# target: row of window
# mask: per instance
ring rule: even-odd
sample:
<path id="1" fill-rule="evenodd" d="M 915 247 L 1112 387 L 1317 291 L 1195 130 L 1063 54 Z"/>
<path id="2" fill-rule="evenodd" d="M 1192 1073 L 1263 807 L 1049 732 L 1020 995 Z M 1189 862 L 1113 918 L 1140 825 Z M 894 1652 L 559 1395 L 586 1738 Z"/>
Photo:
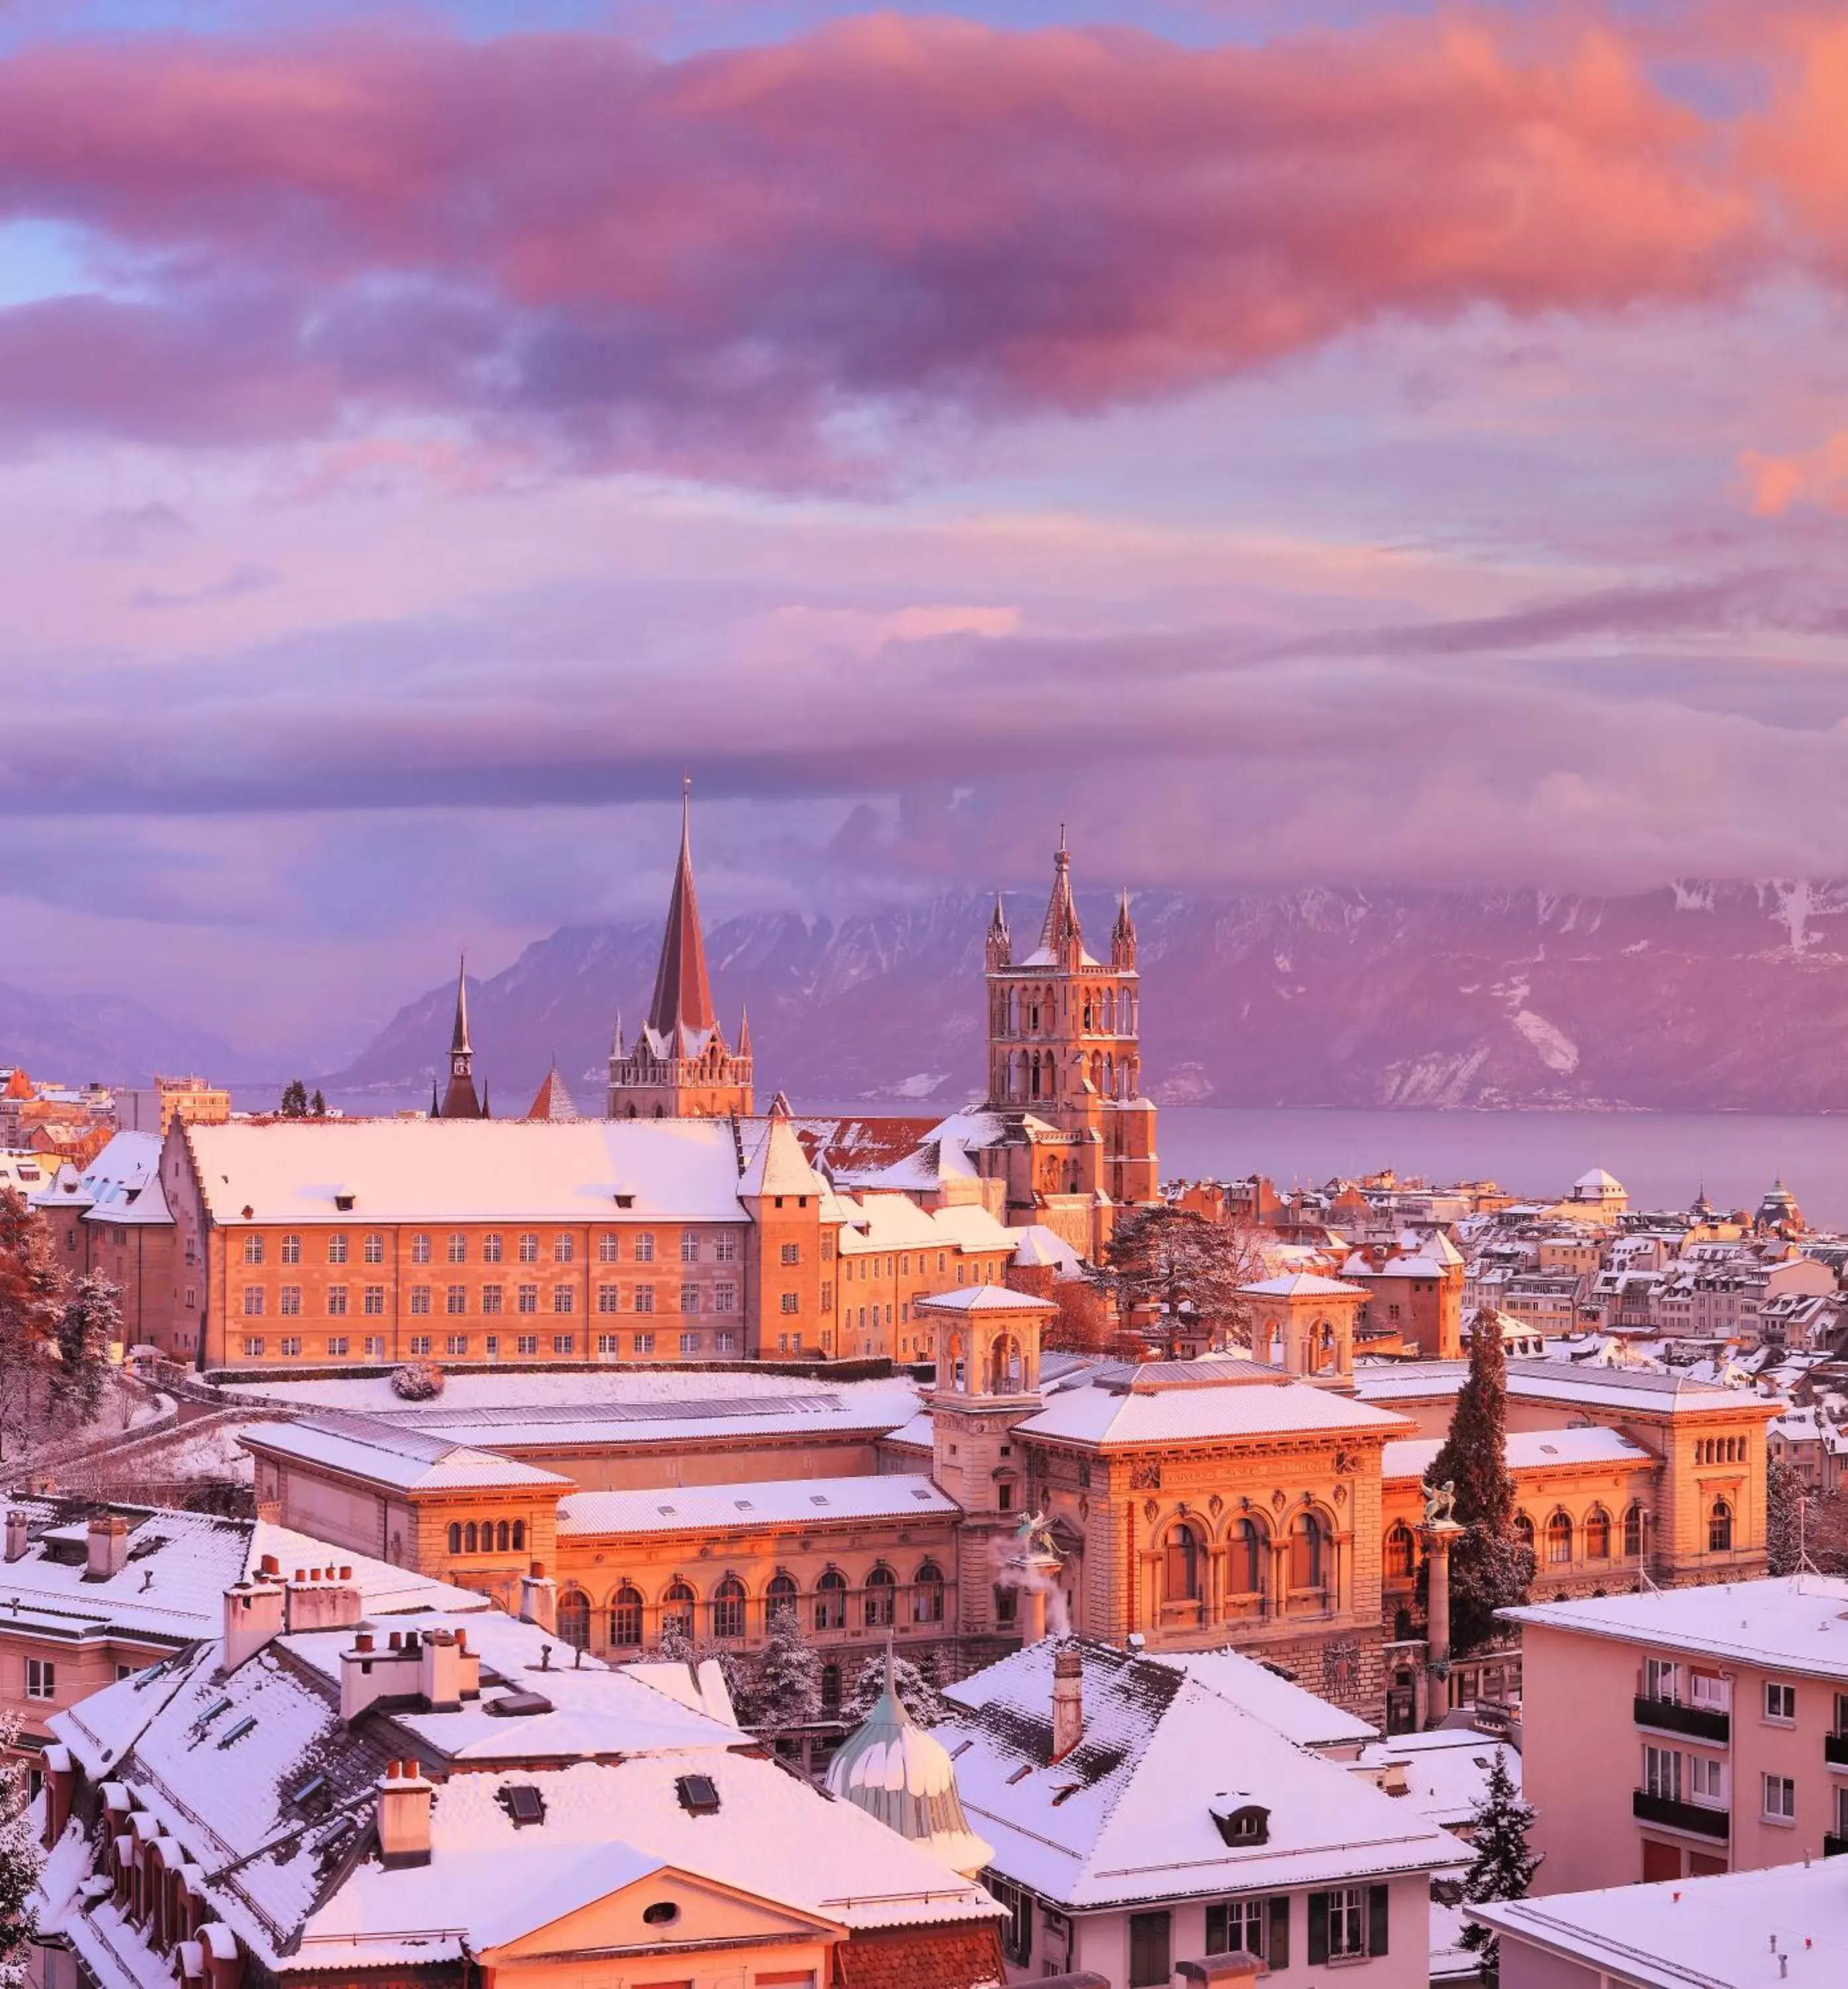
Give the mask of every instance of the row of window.
<path id="1" fill-rule="evenodd" d="M 902 1614 L 913 1625 L 937 1625 L 946 1621 L 946 1578 L 938 1564 L 926 1560 L 906 1584 L 883 1563 L 869 1571 L 857 1593 L 841 1571 L 829 1568 L 819 1575 L 808 1598 L 813 1628 L 819 1632 L 845 1628 L 851 1614 L 867 1628 L 895 1627 Z M 658 1605 L 662 1634 L 672 1625 L 689 1638 L 699 1630 L 718 1640 L 745 1638 L 750 1598 L 740 1578 L 728 1574 L 719 1581 L 703 1606 L 690 1583 L 678 1577 L 664 1590 Z M 645 1642 L 645 1598 L 635 1584 L 624 1581 L 604 1605 L 608 1646 L 638 1649 Z M 574 1585 L 561 1592 L 557 1605 L 557 1628 L 560 1638 L 580 1648 L 589 1648 L 594 1604 L 587 1592 Z M 794 1575 L 781 1571 L 767 1584 L 760 1601 L 766 1625 L 779 1610 L 802 1611 L 803 1594 Z M 908 1590 L 908 1602 L 901 1605 L 900 1587 Z"/>
<path id="2" fill-rule="evenodd" d="M 1542 1566 L 1563 1567 L 1579 1560 L 1600 1563 L 1611 1560 L 1614 1523 L 1600 1504 L 1592 1508 L 1579 1527 L 1564 1510 L 1556 1510 L 1547 1520 L 1543 1535 L 1537 1533 L 1532 1516 L 1523 1512 L 1515 1515 L 1516 1530 Z M 1388 1530 L 1384 1543 L 1385 1574 L 1388 1580 L 1410 1580 L 1416 1572 L 1417 1550 L 1413 1530 L 1401 1520 Z M 1731 1503 L 1723 1497 L 1712 1500 L 1707 1515 L 1707 1550 L 1715 1554 L 1732 1550 L 1736 1517 Z M 1634 1501 L 1625 1512 L 1622 1532 L 1623 1559 L 1635 1560 L 1643 1554 L 1647 1516 L 1641 1503 Z"/>
<path id="3" fill-rule="evenodd" d="M 1389 1888 L 1383 1884 L 1312 1891 L 1305 1896 L 1305 1930 L 1308 1963 L 1313 1966 L 1385 1956 L 1389 1952 Z M 1277 1973 L 1291 1966 L 1291 1900 L 1288 1894 L 1207 1905 L 1204 1947 L 1208 1955 L 1243 1952 L 1259 1956 L 1267 1972 Z M 1129 1916 L 1128 1989 L 1165 1989 L 1173 1976 L 1173 1925 L 1170 1909 L 1156 1909 Z M 987 1872 L 983 1880 L 1010 1910 L 1002 1930 L 1007 1958 L 1020 1967 L 1031 1964 L 1031 1896 Z M 1067 1924 L 1048 1909 L 1046 1919 L 1065 1933 Z"/>
<path id="4" fill-rule="evenodd" d="M 1698 1439 L 1694 1445 L 1696 1465 L 1744 1463 L 1748 1461 L 1748 1441 L 1744 1436 Z"/>
<path id="5" fill-rule="evenodd" d="M 447 1530 L 448 1550 L 452 1554 L 523 1552 L 526 1545 L 526 1522 L 522 1519 L 450 1523 Z"/>
<path id="6" fill-rule="evenodd" d="M 658 1236 L 652 1231 L 605 1231 L 597 1236 L 594 1247 L 597 1261 L 608 1264 L 623 1261 L 622 1242 L 627 1234 L 633 1262 L 655 1262 Z M 739 1242 L 735 1232 L 723 1231 L 710 1237 L 710 1261 L 723 1263 L 738 1262 Z M 705 1232 L 689 1228 L 679 1232 L 679 1255 L 682 1262 L 700 1262 L 706 1245 Z M 555 1262 L 573 1262 L 577 1247 L 574 1232 L 556 1232 L 550 1237 L 550 1255 Z M 490 1264 L 503 1262 L 506 1238 L 500 1232 L 486 1232 L 479 1239 L 480 1262 Z M 517 1262 L 536 1263 L 542 1255 L 540 1232 L 522 1232 L 514 1240 Z M 445 1260 L 455 1265 L 469 1262 L 469 1238 L 466 1232 L 448 1232 L 445 1244 Z M 326 1262 L 342 1266 L 349 1261 L 350 1238 L 344 1232 L 333 1232 L 326 1237 Z M 303 1236 L 290 1232 L 278 1239 L 278 1259 L 286 1266 L 303 1262 Z M 364 1262 L 377 1264 L 384 1262 L 386 1241 L 384 1232 L 365 1232 L 360 1246 Z M 408 1239 L 410 1261 L 418 1265 L 432 1262 L 433 1238 L 429 1233 L 417 1232 Z M 267 1238 L 261 1233 L 252 1233 L 243 1239 L 242 1261 L 257 1266 L 266 1262 Z M 784 1262 L 797 1261 L 785 1255 Z"/>
<path id="7" fill-rule="evenodd" d="M 1647 1745 L 1643 1747 L 1643 1786 L 1646 1793 L 1660 1800 L 1687 1803 L 1697 1808 L 1724 1811 L 1729 1805 L 1728 1765 L 1724 1759 L 1683 1753 L 1677 1749 Z M 1796 1819 L 1796 1787 L 1794 1777 L 1765 1771 L 1760 1775 L 1760 1818 L 1767 1823 L 1794 1825 Z M 1840 1834 L 1848 1835 L 1848 1789 L 1831 1787 L 1835 1812 L 1830 1827 Z"/>
<path id="8" fill-rule="evenodd" d="M 1207 1549 L 1203 1530 L 1196 1521 L 1181 1518 L 1171 1523 L 1162 1541 L 1163 1595 L 1167 1604 L 1205 1601 Z M 1284 1537 L 1284 1578 L 1291 1591 L 1305 1591 L 1324 1588 L 1329 1580 L 1332 1542 L 1326 1523 L 1315 1513 L 1303 1510 L 1294 1516 Z M 1262 1520 L 1247 1518 L 1237 1522 L 1228 1533 L 1226 1577 L 1229 1595 L 1264 1595 L 1271 1591 L 1273 1555 L 1271 1531 Z"/>
<path id="9" fill-rule="evenodd" d="M 570 1357 L 576 1354 L 577 1335 L 567 1333 L 543 1336 L 537 1333 L 483 1335 L 479 1342 L 480 1357 L 497 1360 L 509 1347 L 518 1357 L 538 1356 L 546 1340 L 551 1354 Z M 709 1351 L 715 1357 L 736 1356 L 740 1350 L 740 1333 L 734 1329 L 717 1329 L 708 1335 L 696 1330 L 683 1330 L 678 1335 L 678 1350 L 682 1356 L 698 1357 Z M 609 1333 L 595 1335 L 595 1352 L 605 1358 L 648 1357 L 658 1352 L 658 1335 L 652 1331 L 624 1334 Z M 441 1337 L 444 1356 L 465 1359 L 474 1354 L 477 1343 L 469 1333 L 452 1333 Z M 436 1354 L 438 1335 L 421 1333 L 407 1336 L 406 1346 L 411 1357 L 428 1357 Z M 305 1350 L 302 1335 L 280 1335 L 273 1344 L 275 1354 L 286 1359 L 302 1357 Z M 324 1342 L 326 1357 L 344 1360 L 353 1354 L 353 1340 L 347 1335 L 330 1335 Z M 246 1335 L 242 1340 L 243 1355 L 249 1359 L 267 1358 L 272 1345 L 266 1335 Z M 382 1362 L 387 1357 L 384 1336 L 365 1336 L 360 1341 L 360 1359 Z"/>
<path id="10" fill-rule="evenodd" d="M 607 1282 L 594 1287 L 594 1309 L 601 1314 L 656 1313 L 660 1288 L 651 1283 L 627 1288 Z M 522 1283 L 513 1287 L 513 1311 L 521 1314 L 571 1314 L 576 1310 L 577 1287 L 562 1283 L 543 1290 L 536 1283 Z M 736 1313 L 739 1309 L 739 1286 L 722 1280 L 707 1287 L 689 1283 L 678 1286 L 678 1310 L 683 1314 Z M 406 1310 L 412 1316 L 428 1316 L 435 1310 L 438 1289 L 426 1283 L 405 1286 Z M 448 1316 L 467 1316 L 471 1310 L 469 1286 L 452 1283 L 441 1289 L 442 1310 Z M 282 1285 L 275 1292 L 276 1316 L 296 1317 L 303 1314 L 303 1289 L 298 1285 Z M 482 1316 L 502 1315 L 506 1310 L 506 1287 L 486 1283 L 474 1293 Z M 242 1288 L 242 1316 L 251 1318 L 266 1316 L 270 1293 L 266 1286 L 247 1284 Z M 337 1318 L 349 1316 L 351 1289 L 343 1284 L 327 1286 L 322 1295 L 325 1316 Z M 382 1316 L 387 1313 L 388 1287 L 368 1285 L 360 1288 L 360 1309 L 364 1316 Z"/>

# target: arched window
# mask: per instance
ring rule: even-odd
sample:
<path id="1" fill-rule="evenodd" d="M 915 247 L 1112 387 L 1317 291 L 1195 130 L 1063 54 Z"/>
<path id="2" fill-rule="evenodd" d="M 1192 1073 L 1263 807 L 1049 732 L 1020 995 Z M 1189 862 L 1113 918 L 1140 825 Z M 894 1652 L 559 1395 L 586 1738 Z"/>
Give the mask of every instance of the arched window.
<path id="1" fill-rule="evenodd" d="M 1708 1523 L 1708 1551 L 1715 1553 L 1731 1551 L 1733 1543 L 1733 1514 L 1731 1507 L 1726 1499 L 1721 1498 L 1714 1500 L 1710 1510 Z"/>
<path id="2" fill-rule="evenodd" d="M 590 1639 L 591 1602 L 589 1596 L 574 1585 L 565 1590 L 558 1598 L 557 1612 L 557 1630 L 560 1639 L 580 1651 L 588 1648 Z"/>
<path id="3" fill-rule="evenodd" d="M 814 1628 L 818 1632 L 844 1628 L 848 1586 L 844 1576 L 837 1570 L 830 1569 L 824 1571 L 816 1583 L 814 1601 Z"/>
<path id="4" fill-rule="evenodd" d="M 512 1525 L 512 1550 L 516 1552 L 524 1552 L 526 1545 L 526 1522 L 523 1520 L 516 1520 Z"/>
<path id="5" fill-rule="evenodd" d="M 1587 1515 L 1585 1524 L 1585 1554 L 1588 1560 L 1603 1560 L 1610 1558 L 1610 1518 L 1601 1505 L 1596 1505 Z"/>
<path id="6" fill-rule="evenodd" d="M 1530 1553 L 1535 1551 L 1536 1541 L 1535 1530 L 1531 1517 L 1524 1512 L 1517 1512 L 1515 1520 L 1515 1530 L 1518 1538 Z"/>
<path id="7" fill-rule="evenodd" d="M 448 1550 L 452 1555 L 462 1552 L 463 1531 L 460 1523 L 451 1523 L 448 1528 Z"/>
<path id="8" fill-rule="evenodd" d="M 1644 1512 L 1641 1502 L 1633 1502 L 1626 1511 L 1623 1525 L 1623 1554 L 1627 1560 L 1640 1560 L 1643 1550 L 1644 1527 Z"/>
<path id="9" fill-rule="evenodd" d="M 496 1530 L 495 1522 L 491 1519 L 484 1519 L 481 1523 L 479 1539 L 481 1552 L 491 1554 L 495 1550 Z"/>
<path id="10" fill-rule="evenodd" d="M 1016 1337 L 1007 1334 L 997 1335 L 991 1347 L 989 1388 L 991 1393 L 1003 1394 L 1017 1391 L 1021 1385 L 1021 1357 L 1020 1341 Z"/>
<path id="11" fill-rule="evenodd" d="M 1411 1529 L 1402 1520 L 1396 1521 L 1386 1534 L 1384 1549 L 1385 1572 L 1387 1579 L 1407 1580 L 1413 1577 L 1416 1564 L 1416 1543 Z"/>
<path id="12" fill-rule="evenodd" d="M 618 1648 L 638 1648 L 642 1645 L 644 1601 L 639 1590 L 626 1583 L 616 1590 L 609 1607 L 609 1643 Z"/>
<path id="13" fill-rule="evenodd" d="M 1326 1533 L 1320 1517 L 1311 1511 L 1299 1511 L 1291 1525 L 1289 1539 L 1291 1588 L 1298 1591 L 1318 1590 L 1326 1586 Z"/>
<path id="14" fill-rule="evenodd" d="M 1249 1518 L 1240 1520 L 1231 1531 L 1227 1577 L 1232 1593 L 1246 1595 L 1261 1594 L 1268 1590 L 1269 1554 L 1265 1530 L 1257 1522 Z"/>
<path id="15" fill-rule="evenodd" d="M 1546 1557 L 1548 1565 L 1570 1564 L 1573 1557 L 1573 1524 L 1569 1515 L 1562 1510 L 1556 1510 L 1548 1519 L 1546 1528 Z"/>
<path id="16" fill-rule="evenodd" d="M 1169 1604 L 1200 1601 L 1203 1593 L 1204 1565 L 1203 1543 L 1196 1529 L 1187 1521 L 1180 1520 L 1171 1526 L 1166 1537 L 1163 1563 L 1165 1601 Z"/>
<path id="17" fill-rule="evenodd" d="M 766 1593 L 766 1628 L 782 1611 L 796 1611 L 799 1602 L 798 1586 L 794 1577 L 786 1571 L 779 1571 L 767 1584 Z"/>
<path id="18" fill-rule="evenodd" d="M 743 1585 L 735 1576 L 726 1576 L 715 1590 L 712 1603 L 712 1634 L 716 1639 L 741 1639 L 745 1633 L 746 1593 Z"/>
<path id="19" fill-rule="evenodd" d="M 471 1554 L 478 1551 L 478 1528 L 476 1522 L 468 1522 L 463 1530 L 463 1551 Z"/>
<path id="20" fill-rule="evenodd" d="M 944 1619 L 946 1594 L 945 1577 L 940 1567 L 928 1560 L 919 1567 L 913 1585 L 913 1622 L 921 1624 L 941 1623 Z"/>
<path id="21" fill-rule="evenodd" d="M 510 1527 L 508 1521 L 503 1520 L 496 1523 L 496 1551 L 504 1554 L 510 1550 Z"/>
<path id="22" fill-rule="evenodd" d="M 896 1577 L 890 1568 L 875 1567 L 867 1576 L 864 1594 L 865 1624 L 867 1628 L 891 1627 L 895 1621 Z"/>
<path id="23" fill-rule="evenodd" d="M 664 1635 L 672 1622 L 684 1638 L 691 1640 L 696 1599 L 692 1588 L 685 1581 L 678 1580 L 668 1587 L 664 1598 L 662 1614 L 662 1627 Z"/>

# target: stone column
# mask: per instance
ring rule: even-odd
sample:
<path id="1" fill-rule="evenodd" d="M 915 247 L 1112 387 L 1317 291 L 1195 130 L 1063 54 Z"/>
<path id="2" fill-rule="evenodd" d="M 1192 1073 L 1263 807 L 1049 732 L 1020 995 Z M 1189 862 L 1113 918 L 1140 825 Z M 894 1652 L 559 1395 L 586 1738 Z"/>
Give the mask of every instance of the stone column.
<path id="1" fill-rule="evenodd" d="M 1449 1584 L 1449 1554 L 1453 1542 L 1464 1530 L 1452 1520 L 1440 1519 L 1420 1526 L 1420 1536 L 1427 1553 L 1428 1572 L 1427 1604 L 1427 1663 L 1434 1668 L 1448 1662 L 1450 1638 Z"/>

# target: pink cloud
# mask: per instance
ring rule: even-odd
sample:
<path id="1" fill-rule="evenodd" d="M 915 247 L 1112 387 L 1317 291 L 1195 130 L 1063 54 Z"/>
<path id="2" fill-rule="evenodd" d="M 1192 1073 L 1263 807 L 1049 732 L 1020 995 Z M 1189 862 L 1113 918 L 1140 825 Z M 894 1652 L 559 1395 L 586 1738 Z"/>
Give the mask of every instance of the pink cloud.
<path id="1" fill-rule="evenodd" d="M 1600 311 L 1721 291 L 1761 252 L 1759 214 L 1709 125 L 1661 93 L 1616 32 L 1596 26 L 1534 35 L 1484 15 L 1204 51 L 1117 30 L 1011 34 L 963 22 L 872 18 L 785 42 L 664 63 L 607 34 L 533 36 L 475 45 L 429 32 L 351 33 L 284 45 L 168 39 L 35 48 L 0 62 L 0 215 L 51 216 L 93 228 L 128 266 L 174 351 L 196 333 L 202 364 L 176 395 L 159 365 L 115 366 L 103 339 L 60 364 L 10 356 L 0 317 L 0 420 L 190 434 L 327 433 L 352 408 L 453 413 L 509 439 L 540 434 L 566 458 L 807 482 L 851 473 L 834 418 L 872 408 L 895 418 L 1078 411 L 1191 388 L 1393 313 L 1440 317 L 1484 302 L 1517 313 Z M 269 330 L 240 344 L 225 320 L 256 309 Z"/>

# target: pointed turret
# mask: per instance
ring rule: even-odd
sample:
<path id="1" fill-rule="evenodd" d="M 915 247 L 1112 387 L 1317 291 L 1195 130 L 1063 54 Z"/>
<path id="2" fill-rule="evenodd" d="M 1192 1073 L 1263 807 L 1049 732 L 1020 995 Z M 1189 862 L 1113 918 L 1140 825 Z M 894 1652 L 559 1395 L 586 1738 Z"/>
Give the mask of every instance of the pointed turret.
<path id="1" fill-rule="evenodd" d="M 741 1008 L 740 1033 L 738 1042 L 737 1055 L 741 1058 L 748 1058 L 753 1054 L 747 1005 Z"/>
<path id="2" fill-rule="evenodd" d="M 682 842 L 648 1023 L 658 1038 L 670 1041 L 680 1052 L 696 1046 L 694 1039 L 712 1032 L 716 1021 L 697 905 L 690 852 L 690 784 L 683 784 Z"/>
<path id="3" fill-rule="evenodd" d="M 580 1116 L 570 1093 L 560 1076 L 554 1055 L 547 1073 L 526 1116 L 527 1120 L 559 1123 L 575 1121 Z"/>
<path id="4" fill-rule="evenodd" d="M 1136 934 L 1130 909 L 1129 894 L 1126 889 L 1122 891 L 1112 934 L 1112 966 L 1119 968 L 1133 967 L 1136 961 Z"/>
<path id="5" fill-rule="evenodd" d="M 1011 935 L 1005 916 L 1002 897 L 998 892 L 986 938 L 986 963 L 988 971 L 1010 966 L 1012 959 Z"/>
<path id="6" fill-rule="evenodd" d="M 449 1060 L 449 1079 L 439 1109 L 433 1099 L 432 1115 L 445 1119 L 479 1119 L 486 1116 L 482 1100 L 477 1095 L 472 1076 L 473 1055 L 469 1018 L 465 952 L 460 960 Z"/>

